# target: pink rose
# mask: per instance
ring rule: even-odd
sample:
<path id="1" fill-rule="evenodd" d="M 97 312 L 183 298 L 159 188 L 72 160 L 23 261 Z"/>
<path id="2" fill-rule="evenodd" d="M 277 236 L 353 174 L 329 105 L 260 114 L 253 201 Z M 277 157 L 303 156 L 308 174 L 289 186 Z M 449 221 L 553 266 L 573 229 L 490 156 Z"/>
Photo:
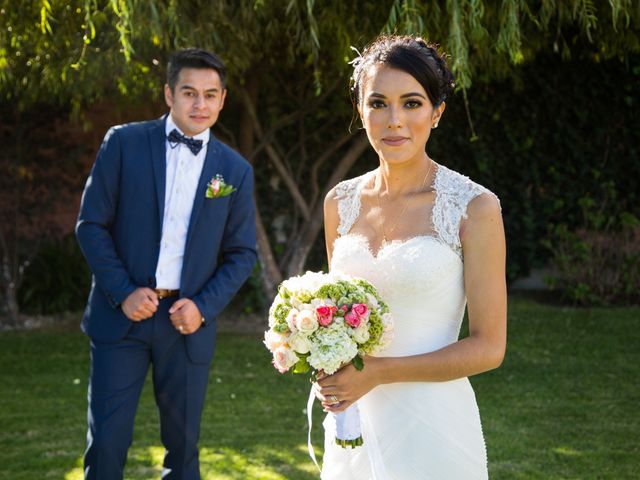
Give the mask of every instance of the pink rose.
<path id="1" fill-rule="evenodd" d="M 353 304 L 352 309 L 352 311 L 356 313 L 361 320 L 365 321 L 368 319 L 369 315 L 369 310 L 366 304 Z"/>
<path id="2" fill-rule="evenodd" d="M 214 195 L 216 195 L 219 193 L 220 187 L 220 182 L 217 178 L 216 180 L 213 180 L 211 184 L 211 188 Z"/>
<path id="3" fill-rule="evenodd" d="M 334 314 L 337 310 L 336 306 L 321 305 L 316 308 L 316 312 L 319 324 L 326 327 L 332 323 Z"/>
<path id="4" fill-rule="evenodd" d="M 342 311 L 346 313 L 348 310 L 348 306 L 346 305 L 342 305 L 340 308 Z"/>
<path id="5" fill-rule="evenodd" d="M 290 349 L 283 346 L 279 346 L 273 353 L 273 363 L 276 368 L 281 374 L 287 371 L 297 363 L 298 359 L 297 355 Z"/>
<path id="6" fill-rule="evenodd" d="M 356 313 L 355 313 L 353 309 L 352 310 L 346 313 L 344 317 L 345 320 L 347 324 L 354 328 L 356 328 L 360 325 L 361 321 L 361 317 Z"/>

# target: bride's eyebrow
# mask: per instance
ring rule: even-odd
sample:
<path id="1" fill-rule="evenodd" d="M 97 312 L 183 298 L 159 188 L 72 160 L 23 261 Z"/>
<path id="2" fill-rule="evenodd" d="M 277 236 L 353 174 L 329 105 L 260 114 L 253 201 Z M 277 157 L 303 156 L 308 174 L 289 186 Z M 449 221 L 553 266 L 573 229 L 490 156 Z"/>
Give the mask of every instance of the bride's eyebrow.
<path id="1" fill-rule="evenodd" d="M 422 98 L 426 100 L 426 97 L 422 94 L 418 92 L 409 92 L 411 93 L 407 93 L 400 96 L 402 99 L 410 97 L 417 97 L 415 96 Z M 373 92 L 369 94 L 369 98 L 377 98 L 386 99 L 387 97 L 381 93 Z"/>
<path id="2" fill-rule="evenodd" d="M 424 99 L 426 99 L 426 97 L 420 93 L 418 92 L 410 92 L 412 93 L 408 93 L 401 95 L 400 99 L 401 98 L 416 97 L 414 96 L 420 97 Z"/>

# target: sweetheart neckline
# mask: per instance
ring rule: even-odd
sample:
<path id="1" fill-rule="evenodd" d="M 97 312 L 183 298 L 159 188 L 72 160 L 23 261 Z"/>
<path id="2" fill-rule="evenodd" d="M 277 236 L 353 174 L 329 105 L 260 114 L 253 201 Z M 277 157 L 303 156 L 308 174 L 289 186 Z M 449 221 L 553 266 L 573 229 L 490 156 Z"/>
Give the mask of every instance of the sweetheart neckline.
<path id="1" fill-rule="evenodd" d="M 393 246 L 398 247 L 405 245 L 416 239 L 429 239 L 435 242 L 435 243 L 444 247 L 455 255 L 455 252 L 447 245 L 434 235 L 424 234 L 416 235 L 403 239 L 397 239 L 386 243 L 382 243 L 375 254 L 371 247 L 369 240 L 365 235 L 358 233 L 348 233 L 339 237 L 336 240 L 343 238 L 352 237 L 362 240 L 365 244 L 367 251 L 375 261 L 379 260 L 382 252 Z"/>

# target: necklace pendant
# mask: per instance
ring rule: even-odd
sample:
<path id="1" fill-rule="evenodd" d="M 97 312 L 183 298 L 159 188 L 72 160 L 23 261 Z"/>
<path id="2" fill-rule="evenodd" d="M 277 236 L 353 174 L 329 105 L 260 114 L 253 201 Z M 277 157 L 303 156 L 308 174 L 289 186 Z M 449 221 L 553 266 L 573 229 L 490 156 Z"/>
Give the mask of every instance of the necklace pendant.
<path id="1" fill-rule="evenodd" d="M 381 241 L 382 246 L 386 246 L 388 243 L 388 239 L 387 241 L 386 235 L 383 235 L 382 242 Z"/>

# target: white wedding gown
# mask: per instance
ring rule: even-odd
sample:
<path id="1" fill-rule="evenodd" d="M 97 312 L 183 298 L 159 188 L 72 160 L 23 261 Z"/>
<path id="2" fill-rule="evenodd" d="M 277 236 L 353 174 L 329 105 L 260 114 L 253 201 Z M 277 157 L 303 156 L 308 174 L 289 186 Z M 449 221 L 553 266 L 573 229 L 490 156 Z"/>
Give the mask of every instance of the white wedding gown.
<path id="1" fill-rule="evenodd" d="M 382 246 L 376 255 L 371 250 L 366 237 L 351 231 L 360 211 L 360 190 L 375 176 L 375 171 L 341 183 L 336 189 L 340 219 L 339 236 L 334 243 L 331 270 L 365 278 L 377 287 L 382 297 L 389 305 L 394 321 L 394 339 L 382 356 L 408 356 L 437 350 L 457 341 L 466 304 L 463 276 L 463 263 L 459 232 L 460 220 L 465 217 L 468 203 L 477 195 L 490 192 L 467 178 L 443 166 L 438 166 L 433 184 L 435 199 L 431 212 L 424 212 L 429 219 L 430 231 Z M 359 400 L 364 446 L 344 449 L 335 444 L 335 423 L 331 414 L 325 418 L 325 446 L 322 480 L 343 480 L 488 479 L 486 450 L 474 391 L 466 377 L 452 381 L 399 383 L 378 386 Z"/>

